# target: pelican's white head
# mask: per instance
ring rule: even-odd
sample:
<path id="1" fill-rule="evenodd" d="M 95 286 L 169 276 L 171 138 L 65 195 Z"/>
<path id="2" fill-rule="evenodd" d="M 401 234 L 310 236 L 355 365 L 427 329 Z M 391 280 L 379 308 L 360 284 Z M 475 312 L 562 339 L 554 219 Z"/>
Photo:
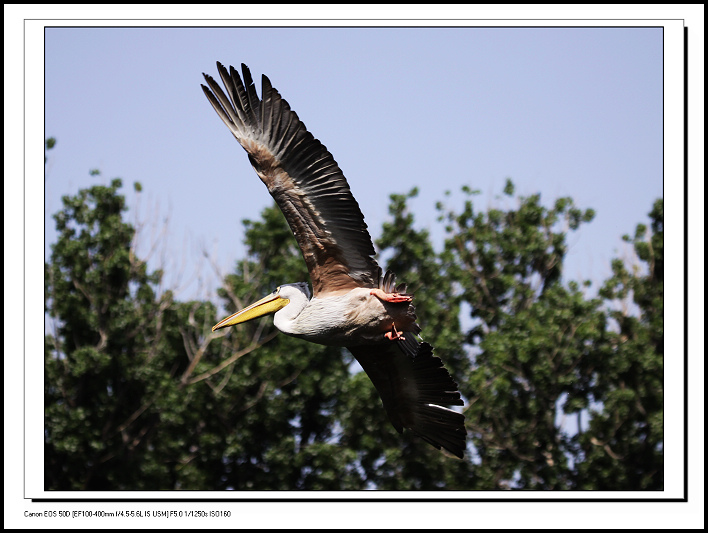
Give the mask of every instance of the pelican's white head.
<path id="1" fill-rule="evenodd" d="M 284 324 L 294 319 L 306 305 L 310 298 L 310 292 L 307 283 L 299 282 L 279 286 L 273 293 L 222 320 L 213 327 L 212 331 L 252 320 L 268 314 L 276 313 L 275 324 L 282 331 L 287 331 L 278 324 Z"/>

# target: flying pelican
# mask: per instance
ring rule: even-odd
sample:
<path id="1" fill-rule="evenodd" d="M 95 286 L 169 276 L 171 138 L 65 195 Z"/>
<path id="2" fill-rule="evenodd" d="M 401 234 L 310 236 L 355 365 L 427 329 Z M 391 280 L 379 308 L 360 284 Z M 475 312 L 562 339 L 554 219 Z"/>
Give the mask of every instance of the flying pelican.
<path id="1" fill-rule="evenodd" d="M 262 78 L 262 92 L 259 100 L 248 66 L 242 64 L 243 81 L 234 66 L 229 71 L 217 61 L 217 68 L 229 97 L 211 76 L 203 74 L 209 87 L 202 85 L 205 94 L 217 113 L 246 152 L 252 165 L 283 213 L 299 245 L 311 278 L 313 298 L 306 282 L 280 285 L 273 293 L 217 323 L 212 331 L 274 313 L 274 324 L 282 333 L 317 343 L 348 348 L 363 368 L 379 393 L 390 421 L 400 434 L 406 428 L 438 449 L 444 448 L 462 459 L 465 448 L 466 433 L 463 415 L 441 405 L 464 405 L 456 384 L 428 343 L 418 340 L 418 326 L 411 295 L 406 293 L 406 284 L 395 286 L 395 276 L 389 271 L 384 276 L 374 257 L 375 251 L 362 214 L 343 174 L 329 151 L 312 135 L 264 74 Z"/>

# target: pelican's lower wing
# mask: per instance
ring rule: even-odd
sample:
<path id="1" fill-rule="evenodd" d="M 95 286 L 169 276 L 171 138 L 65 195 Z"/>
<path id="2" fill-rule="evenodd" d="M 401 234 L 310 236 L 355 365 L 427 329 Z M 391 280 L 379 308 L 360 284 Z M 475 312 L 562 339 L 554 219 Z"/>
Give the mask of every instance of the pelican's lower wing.
<path id="1" fill-rule="evenodd" d="M 373 346 L 367 345 L 348 347 L 373 383 L 380 395 L 389 419 L 400 434 L 405 427 L 438 449 L 443 448 L 462 459 L 466 445 L 466 432 L 463 415 L 440 405 L 463 405 L 457 386 L 439 358 L 433 355 L 431 346 L 425 342 L 419 343 L 411 333 L 405 333 L 405 340 L 388 342 Z"/>

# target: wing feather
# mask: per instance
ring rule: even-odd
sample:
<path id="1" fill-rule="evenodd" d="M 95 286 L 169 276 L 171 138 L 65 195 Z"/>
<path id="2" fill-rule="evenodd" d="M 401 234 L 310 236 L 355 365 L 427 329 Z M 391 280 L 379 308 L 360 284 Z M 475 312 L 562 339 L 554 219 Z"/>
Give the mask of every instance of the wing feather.
<path id="1" fill-rule="evenodd" d="M 413 334 L 406 332 L 404 341 L 389 341 L 375 346 L 363 345 L 349 348 L 371 380 L 379 393 L 390 421 L 400 434 L 406 428 L 438 449 L 442 447 L 462 459 L 466 445 L 466 432 L 463 415 L 441 405 L 463 405 L 457 386 L 439 358 L 433 355 L 432 347 L 428 343 L 418 342 Z"/>
<path id="2" fill-rule="evenodd" d="M 341 170 L 325 146 L 312 135 L 264 74 L 262 78 L 262 92 L 259 100 L 249 69 L 242 64 L 242 78 L 233 66 L 229 71 L 221 64 L 216 63 L 226 94 L 214 79 L 204 73 L 207 86 L 202 85 L 205 94 L 219 116 L 249 155 L 249 160 L 284 214 L 297 240 L 311 276 L 315 296 L 347 291 L 357 287 L 377 287 L 378 266 L 374 258 L 375 251 L 364 218 Z"/>

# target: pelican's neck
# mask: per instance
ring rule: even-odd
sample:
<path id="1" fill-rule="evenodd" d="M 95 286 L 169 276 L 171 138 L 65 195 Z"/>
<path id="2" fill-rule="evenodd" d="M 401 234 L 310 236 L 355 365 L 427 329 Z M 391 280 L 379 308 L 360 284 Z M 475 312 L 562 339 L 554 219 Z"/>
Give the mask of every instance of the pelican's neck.
<path id="1" fill-rule="evenodd" d="M 303 310 L 309 304 L 309 291 L 306 293 L 303 289 L 293 290 L 288 290 L 287 294 L 281 287 L 282 295 L 290 300 L 288 304 L 280 310 L 274 314 L 274 325 L 282 332 L 288 334 L 298 334 L 296 326 L 298 317 Z"/>

